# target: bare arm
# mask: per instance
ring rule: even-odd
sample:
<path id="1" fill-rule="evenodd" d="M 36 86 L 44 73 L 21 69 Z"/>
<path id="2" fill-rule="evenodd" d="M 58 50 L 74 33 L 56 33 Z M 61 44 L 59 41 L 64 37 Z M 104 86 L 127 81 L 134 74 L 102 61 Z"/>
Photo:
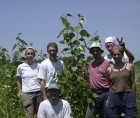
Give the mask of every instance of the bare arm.
<path id="1" fill-rule="evenodd" d="M 125 43 L 121 41 L 123 40 L 123 36 L 120 41 L 118 38 L 117 38 L 119 45 L 123 47 L 124 48 L 124 52 L 125 52 L 129 59 L 129 63 L 133 63 L 134 57 L 134 55 L 125 47 Z"/>
<path id="2" fill-rule="evenodd" d="M 135 73 L 133 64 L 129 64 L 129 66 L 131 74 L 131 78 L 132 86 L 132 91 L 134 92 L 135 98 L 136 96 L 136 88 L 135 77 Z"/>
<path id="3" fill-rule="evenodd" d="M 21 92 L 22 90 L 22 80 L 20 76 L 18 76 L 17 81 L 18 92 Z"/>
<path id="4" fill-rule="evenodd" d="M 129 59 L 129 63 L 133 63 L 134 59 L 134 57 L 132 53 L 125 47 L 124 46 L 124 50 Z"/>
<path id="5" fill-rule="evenodd" d="M 40 82 L 41 87 L 41 91 L 43 95 L 44 100 L 48 99 L 47 98 L 46 88 L 45 90 L 46 83 L 45 80 L 41 79 Z"/>

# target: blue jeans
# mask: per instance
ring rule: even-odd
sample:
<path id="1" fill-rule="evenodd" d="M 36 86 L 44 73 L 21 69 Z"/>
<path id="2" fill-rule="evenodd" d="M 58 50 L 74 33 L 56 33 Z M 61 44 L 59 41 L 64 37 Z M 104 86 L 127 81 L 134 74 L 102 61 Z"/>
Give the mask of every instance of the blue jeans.
<path id="1" fill-rule="evenodd" d="M 124 113 L 126 118 L 128 117 L 129 118 L 129 117 L 134 118 L 136 118 L 137 112 L 136 98 L 135 97 L 133 92 L 128 92 L 112 93 L 110 91 L 109 95 L 108 104 L 108 115 L 111 117 L 120 117 L 122 112 Z"/>
<path id="2" fill-rule="evenodd" d="M 102 110 L 104 115 L 104 118 L 109 118 L 107 116 L 107 112 L 106 101 L 108 97 L 109 89 L 102 89 L 98 90 L 92 90 L 93 92 L 94 93 L 98 96 L 96 98 L 92 97 L 90 98 L 93 100 L 94 104 L 95 105 L 89 104 L 86 112 L 86 117 L 84 118 L 89 118 L 93 115 L 92 114 L 95 116 L 98 115 L 100 110 Z"/>

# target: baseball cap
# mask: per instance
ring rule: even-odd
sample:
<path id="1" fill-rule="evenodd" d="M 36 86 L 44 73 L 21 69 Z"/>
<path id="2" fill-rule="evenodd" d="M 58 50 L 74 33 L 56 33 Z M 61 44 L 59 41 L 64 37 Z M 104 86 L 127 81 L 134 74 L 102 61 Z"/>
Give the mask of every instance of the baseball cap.
<path id="1" fill-rule="evenodd" d="M 97 47 L 101 49 L 103 52 L 104 50 L 103 51 L 102 46 L 100 42 L 93 42 L 90 47 L 90 51 L 91 49 L 92 48 Z"/>
<path id="2" fill-rule="evenodd" d="M 111 42 L 116 43 L 116 37 L 112 36 L 109 37 L 108 36 L 105 40 L 105 43 Z"/>
<path id="3" fill-rule="evenodd" d="M 58 84 L 54 83 L 51 83 L 49 84 L 47 89 L 59 89 L 59 88 Z"/>

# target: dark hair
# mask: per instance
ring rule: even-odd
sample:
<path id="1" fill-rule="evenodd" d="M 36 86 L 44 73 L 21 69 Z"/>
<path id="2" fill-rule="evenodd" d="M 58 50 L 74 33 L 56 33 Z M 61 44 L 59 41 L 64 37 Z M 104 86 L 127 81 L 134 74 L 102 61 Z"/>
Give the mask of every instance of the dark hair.
<path id="1" fill-rule="evenodd" d="M 34 51 L 34 55 L 35 55 L 35 49 L 32 47 L 28 47 L 27 49 L 26 47 L 25 53 L 25 55 L 28 49 L 29 49 Z"/>
<path id="2" fill-rule="evenodd" d="M 47 50 L 48 52 L 48 48 L 51 46 L 55 48 L 56 50 L 57 51 L 58 51 L 58 47 L 56 43 L 52 42 L 50 42 L 47 46 Z"/>
<path id="3" fill-rule="evenodd" d="M 114 51 L 115 50 L 119 50 L 122 54 L 123 55 L 124 54 L 124 50 L 122 46 L 118 45 L 116 45 L 112 48 L 111 53 L 112 55 Z"/>

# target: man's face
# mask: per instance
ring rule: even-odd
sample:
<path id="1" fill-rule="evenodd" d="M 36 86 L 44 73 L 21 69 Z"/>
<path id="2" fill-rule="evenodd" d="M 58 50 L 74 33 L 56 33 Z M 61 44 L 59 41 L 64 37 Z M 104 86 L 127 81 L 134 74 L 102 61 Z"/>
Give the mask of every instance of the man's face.
<path id="1" fill-rule="evenodd" d="M 98 58 L 100 58 L 102 53 L 103 53 L 101 49 L 97 47 L 93 47 L 95 48 L 92 48 L 90 52 L 91 52 L 91 53 L 95 59 Z"/>
<path id="2" fill-rule="evenodd" d="M 57 89 L 49 89 L 48 92 L 49 99 L 54 100 L 60 99 L 59 98 L 59 90 Z"/>
<path id="3" fill-rule="evenodd" d="M 51 46 L 49 47 L 48 48 L 48 53 L 50 57 L 56 58 L 57 54 L 57 51 L 55 47 Z"/>
<path id="4" fill-rule="evenodd" d="M 116 43 L 111 42 L 107 42 L 105 45 L 108 51 L 111 51 L 115 44 Z"/>

